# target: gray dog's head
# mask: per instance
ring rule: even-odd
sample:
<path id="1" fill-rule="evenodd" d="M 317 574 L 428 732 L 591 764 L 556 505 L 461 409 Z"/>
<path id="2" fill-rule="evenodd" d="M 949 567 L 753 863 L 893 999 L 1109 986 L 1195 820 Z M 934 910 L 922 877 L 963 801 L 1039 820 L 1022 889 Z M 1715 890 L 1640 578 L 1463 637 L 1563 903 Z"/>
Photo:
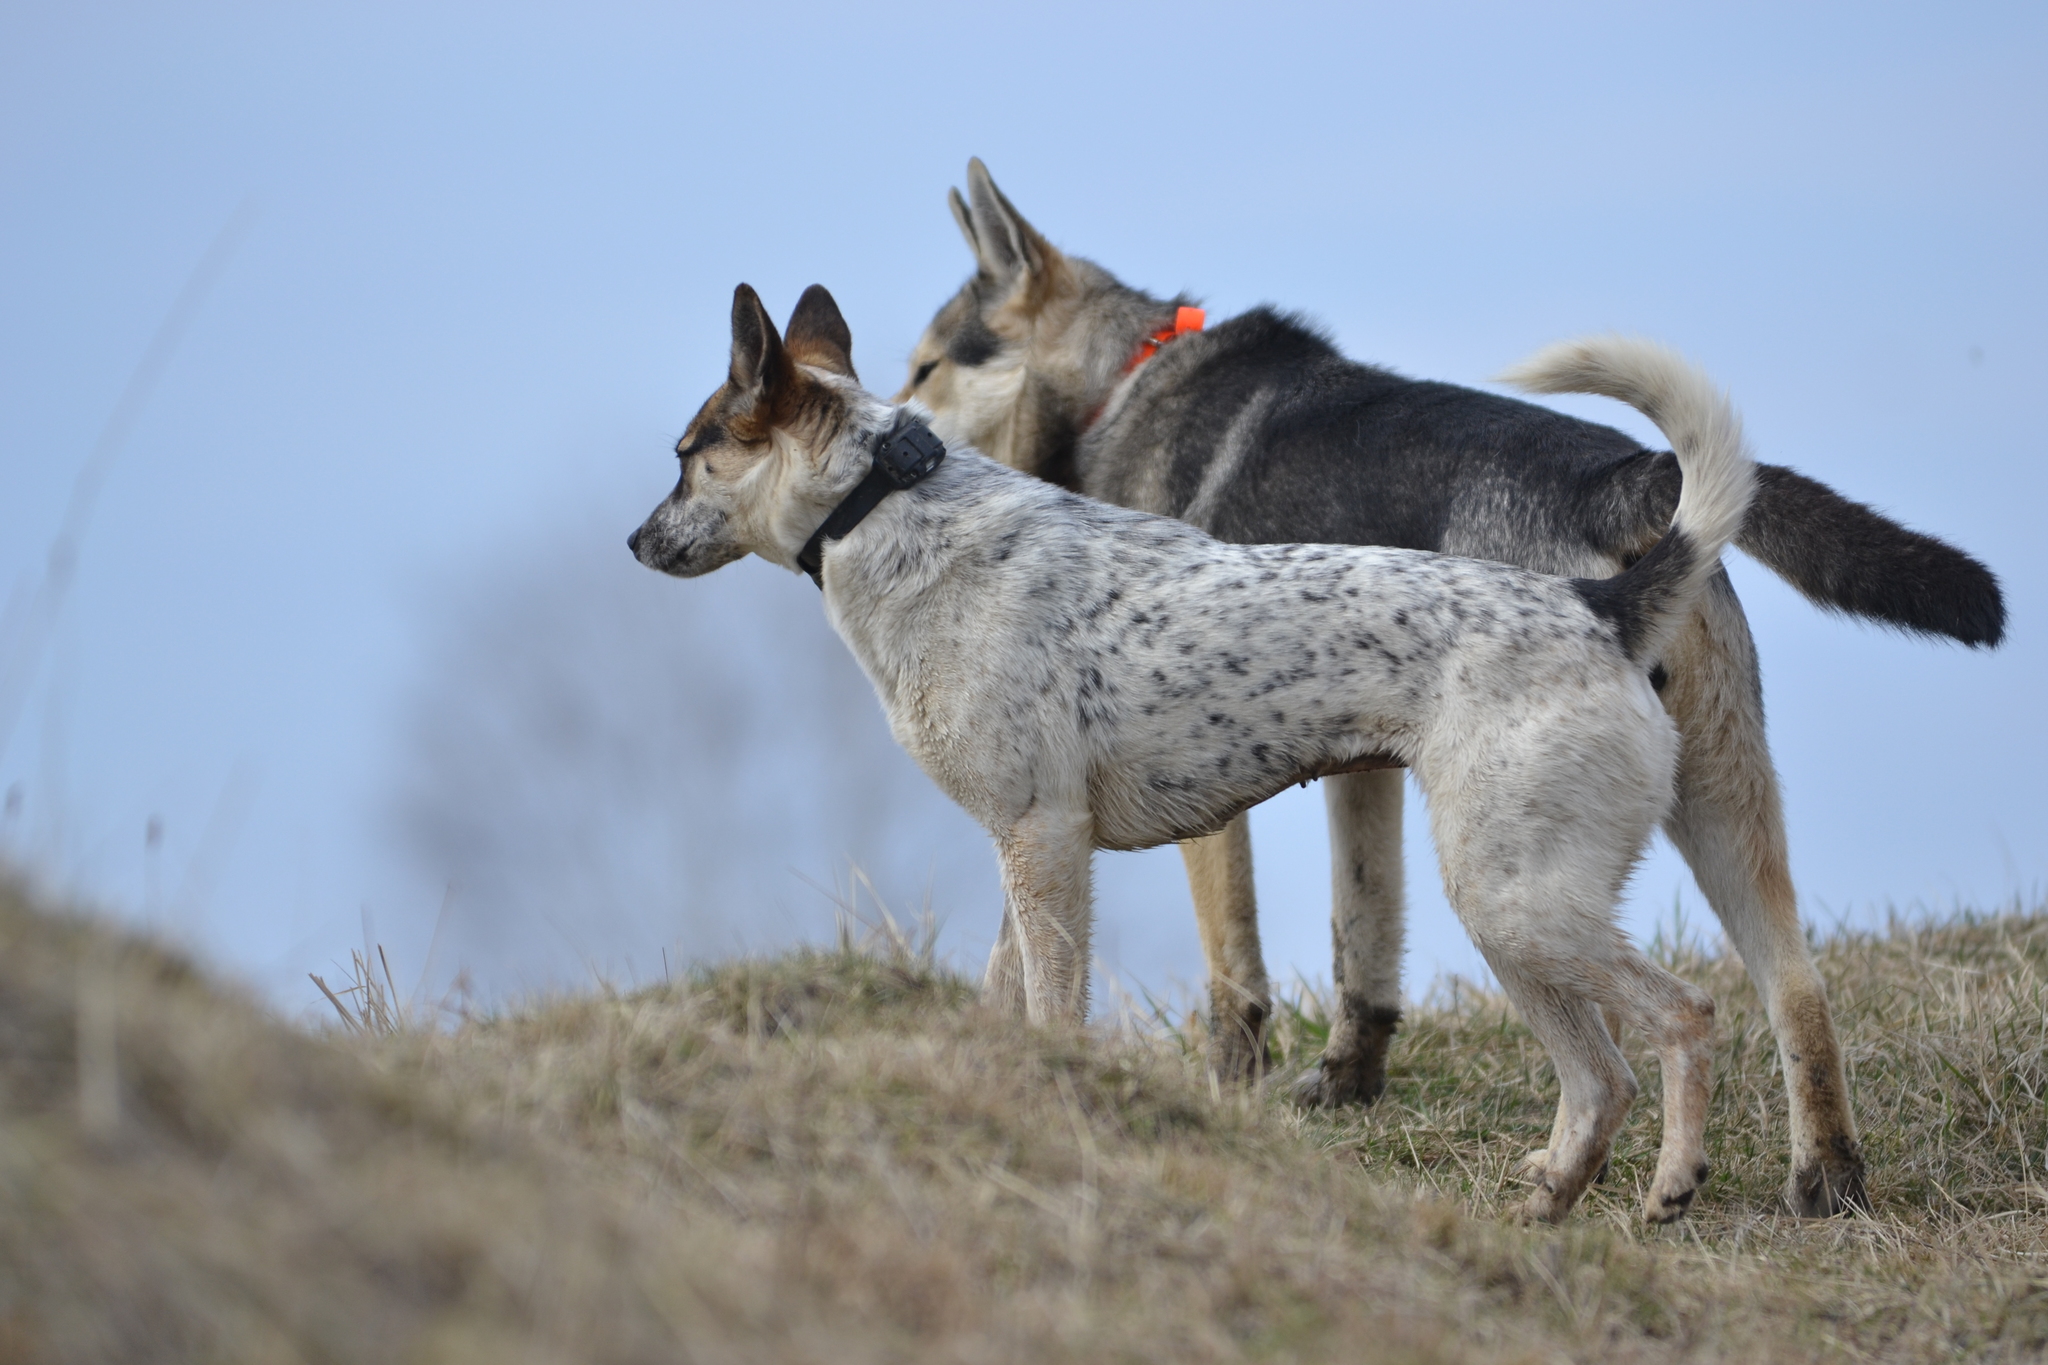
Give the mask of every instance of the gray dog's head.
<path id="1" fill-rule="evenodd" d="M 968 195 L 949 190 L 949 207 L 976 261 L 976 272 L 938 312 L 911 353 L 908 380 L 894 401 L 920 400 L 932 413 L 934 429 L 951 445 L 970 445 L 1016 468 L 1062 483 L 1071 483 L 1073 449 L 1082 429 L 1130 355 L 1132 341 L 1149 329 L 1162 305 L 1125 286 L 1092 262 L 1062 254 L 1016 210 L 977 158 L 969 164 Z"/>

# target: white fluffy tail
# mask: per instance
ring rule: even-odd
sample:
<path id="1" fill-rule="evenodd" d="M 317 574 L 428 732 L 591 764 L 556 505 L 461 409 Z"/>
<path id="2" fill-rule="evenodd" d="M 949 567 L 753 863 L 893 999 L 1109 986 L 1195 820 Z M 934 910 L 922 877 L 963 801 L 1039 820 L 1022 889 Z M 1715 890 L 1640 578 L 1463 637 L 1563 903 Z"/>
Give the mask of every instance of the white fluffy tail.
<path id="1" fill-rule="evenodd" d="M 1671 349 L 1643 339 L 1606 335 L 1553 344 L 1502 374 L 1501 381 L 1536 393 L 1593 393 L 1624 401 L 1648 416 L 1670 441 L 1682 471 L 1681 493 L 1670 532 L 1635 565 L 1586 595 L 1596 611 L 1613 620 L 1631 657 L 1651 662 L 1659 657 L 1715 572 L 1723 549 L 1740 531 L 1755 486 L 1754 465 L 1739 418 L 1728 398 L 1703 371 Z"/>

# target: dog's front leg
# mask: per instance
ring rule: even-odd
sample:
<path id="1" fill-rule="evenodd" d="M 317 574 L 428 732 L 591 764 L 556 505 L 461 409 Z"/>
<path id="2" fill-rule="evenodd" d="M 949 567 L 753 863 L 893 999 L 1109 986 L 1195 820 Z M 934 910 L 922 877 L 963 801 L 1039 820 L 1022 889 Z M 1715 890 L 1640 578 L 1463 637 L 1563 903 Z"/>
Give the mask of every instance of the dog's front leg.
<path id="1" fill-rule="evenodd" d="M 1092 820 L 1086 809 L 1054 808 L 1040 803 L 997 839 L 1005 894 L 1005 931 L 1014 935 L 1021 961 L 1024 1013 L 1032 1023 L 1085 1019 L 1090 965 Z"/>
<path id="2" fill-rule="evenodd" d="M 1210 1068 L 1224 1081 L 1255 1081 L 1265 1067 L 1266 1023 L 1271 1011 L 1270 993 L 1260 945 L 1248 814 L 1239 814 L 1219 833 L 1180 843 L 1210 980 Z"/>
<path id="3" fill-rule="evenodd" d="M 1026 1012 L 1022 951 L 1013 916 L 1006 903 L 1001 919 L 998 936 L 990 956 L 982 992 L 983 1002 L 991 1007 L 1021 1018 Z"/>
<path id="4" fill-rule="evenodd" d="M 1333 879 L 1332 917 L 1336 1011 L 1322 1058 L 1295 1084 L 1294 1100 L 1308 1108 L 1373 1102 L 1385 1087 L 1388 1049 L 1401 1016 L 1401 972 L 1405 914 L 1402 833 L 1404 773 L 1398 769 L 1336 775 L 1323 780 L 1328 809 Z"/>

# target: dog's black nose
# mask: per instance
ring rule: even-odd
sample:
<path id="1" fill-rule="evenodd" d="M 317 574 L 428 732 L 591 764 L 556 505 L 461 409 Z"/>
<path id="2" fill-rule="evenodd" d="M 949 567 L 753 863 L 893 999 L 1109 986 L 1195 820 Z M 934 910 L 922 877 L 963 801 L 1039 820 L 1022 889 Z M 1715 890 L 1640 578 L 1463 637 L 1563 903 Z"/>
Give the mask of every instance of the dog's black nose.
<path id="1" fill-rule="evenodd" d="M 629 534 L 627 543 L 630 551 L 634 553 L 637 559 L 637 550 L 641 532 L 640 528 L 636 528 L 633 532 Z"/>

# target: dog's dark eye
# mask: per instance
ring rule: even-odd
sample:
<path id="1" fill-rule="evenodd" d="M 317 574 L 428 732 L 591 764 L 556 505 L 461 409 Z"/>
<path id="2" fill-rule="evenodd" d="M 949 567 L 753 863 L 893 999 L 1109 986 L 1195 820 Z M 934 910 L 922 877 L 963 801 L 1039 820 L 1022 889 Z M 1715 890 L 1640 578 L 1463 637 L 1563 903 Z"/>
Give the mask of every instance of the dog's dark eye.
<path id="1" fill-rule="evenodd" d="M 705 428 L 685 444 L 679 443 L 676 452 L 678 459 L 686 462 L 693 455 L 723 441 L 725 433 L 722 428 L 714 424 Z"/>
<path id="2" fill-rule="evenodd" d="M 986 324 L 979 315 L 969 315 L 947 343 L 946 352 L 957 364 L 969 368 L 979 367 L 994 358 L 1003 346 L 1001 340 Z"/>
<path id="3" fill-rule="evenodd" d="M 931 374 L 939 363 L 939 359 L 933 359 L 919 366 L 915 373 L 912 383 L 913 388 L 920 386 Z"/>

